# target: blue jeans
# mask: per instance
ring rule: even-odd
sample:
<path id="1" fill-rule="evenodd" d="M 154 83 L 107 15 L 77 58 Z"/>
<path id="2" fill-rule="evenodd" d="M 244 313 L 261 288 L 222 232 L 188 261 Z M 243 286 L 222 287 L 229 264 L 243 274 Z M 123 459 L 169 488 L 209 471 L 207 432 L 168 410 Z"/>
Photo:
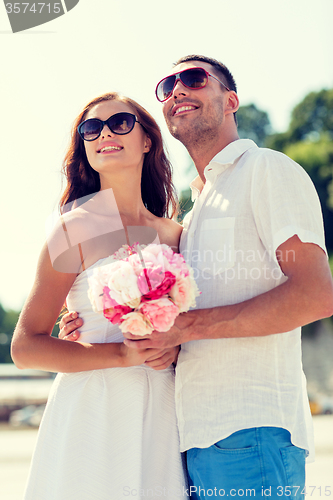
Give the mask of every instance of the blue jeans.
<path id="1" fill-rule="evenodd" d="M 256 497 L 261 499 L 276 500 L 288 498 L 292 500 L 305 500 L 305 450 L 291 444 L 290 433 L 282 428 L 268 427 L 260 427 L 239 431 L 205 449 L 194 448 L 187 451 L 186 456 L 191 499 L 196 500 L 200 499 L 229 497 L 242 498 Z"/>

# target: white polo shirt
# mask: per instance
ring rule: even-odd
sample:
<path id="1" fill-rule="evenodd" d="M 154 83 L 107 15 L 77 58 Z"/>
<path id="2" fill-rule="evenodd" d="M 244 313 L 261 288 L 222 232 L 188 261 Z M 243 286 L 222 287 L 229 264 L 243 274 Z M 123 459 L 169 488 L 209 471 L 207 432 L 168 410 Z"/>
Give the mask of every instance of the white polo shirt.
<path id="1" fill-rule="evenodd" d="M 193 269 L 201 295 L 197 300 L 197 308 L 201 309 L 238 303 L 277 287 L 287 279 L 282 273 L 276 257 L 276 249 L 285 241 L 297 233 L 301 241 L 315 243 L 325 251 L 324 235 L 320 203 L 312 182 L 303 168 L 281 153 L 257 147 L 253 141 L 241 139 L 231 143 L 216 156 L 204 170 L 206 182 L 201 192 L 202 182 L 198 176 L 191 185 L 194 208 L 185 218 L 180 250 Z M 182 345 L 176 369 L 176 401 L 182 451 L 195 447 L 207 447 L 241 429 L 263 426 L 281 427 L 290 431 L 293 443 L 313 454 L 313 431 L 301 358 L 301 328 L 292 331 L 260 337 L 192 341 Z"/>

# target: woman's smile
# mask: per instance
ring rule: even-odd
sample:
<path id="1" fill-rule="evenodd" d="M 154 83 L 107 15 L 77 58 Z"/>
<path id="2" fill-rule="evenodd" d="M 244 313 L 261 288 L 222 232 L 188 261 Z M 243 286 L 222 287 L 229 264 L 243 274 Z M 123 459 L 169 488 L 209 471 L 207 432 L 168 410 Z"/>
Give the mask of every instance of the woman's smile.
<path id="1" fill-rule="evenodd" d="M 99 146 L 99 149 L 97 149 L 97 153 L 102 154 L 108 154 L 118 152 L 122 150 L 124 148 L 115 142 L 105 141 Z"/>

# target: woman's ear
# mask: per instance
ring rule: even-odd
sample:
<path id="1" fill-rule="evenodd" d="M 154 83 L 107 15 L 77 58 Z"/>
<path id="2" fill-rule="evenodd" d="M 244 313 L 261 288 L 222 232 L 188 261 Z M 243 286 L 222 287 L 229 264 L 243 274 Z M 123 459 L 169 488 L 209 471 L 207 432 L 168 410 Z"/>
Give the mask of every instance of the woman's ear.
<path id="1" fill-rule="evenodd" d="M 150 151 L 152 143 L 150 138 L 147 134 L 146 136 L 144 146 L 144 153 L 148 153 Z"/>

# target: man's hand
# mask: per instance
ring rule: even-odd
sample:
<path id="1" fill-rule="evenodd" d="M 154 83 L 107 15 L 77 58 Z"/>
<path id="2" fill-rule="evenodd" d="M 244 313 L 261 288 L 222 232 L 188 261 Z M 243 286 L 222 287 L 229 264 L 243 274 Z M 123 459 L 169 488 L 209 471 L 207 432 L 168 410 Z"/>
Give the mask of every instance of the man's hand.
<path id="1" fill-rule="evenodd" d="M 196 310 L 180 314 L 176 319 L 172 328 L 167 332 L 160 332 L 154 331 L 149 336 L 143 337 L 135 336 L 127 332 L 123 333 L 124 337 L 126 338 L 124 342 L 127 346 L 135 349 L 152 348 L 166 349 L 177 346 L 190 340 L 191 340 L 191 334 L 193 330 L 193 324 L 198 322 L 199 316 Z"/>
<path id="2" fill-rule="evenodd" d="M 77 329 L 83 325 L 83 320 L 78 317 L 78 312 L 68 312 L 62 316 L 61 320 L 59 324 L 60 329 L 59 334 L 59 338 L 63 340 L 75 341 L 79 339 L 81 333 Z"/>

